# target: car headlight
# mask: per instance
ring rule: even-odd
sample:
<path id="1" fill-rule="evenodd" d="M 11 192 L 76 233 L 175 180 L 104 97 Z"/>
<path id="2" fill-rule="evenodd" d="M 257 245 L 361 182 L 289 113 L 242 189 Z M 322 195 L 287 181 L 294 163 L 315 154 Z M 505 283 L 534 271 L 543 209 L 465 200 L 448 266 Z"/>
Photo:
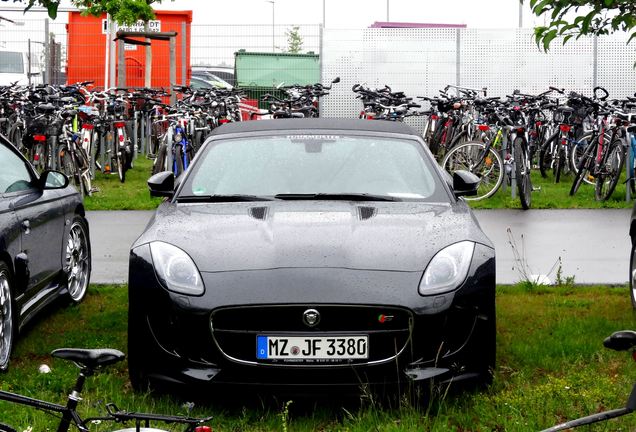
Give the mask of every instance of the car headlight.
<path id="1" fill-rule="evenodd" d="M 422 295 L 431 295 L 438 294 L 450 291 L 458 287 L 466 278 L 472 260 L 475 244 L 469 241 L 463 241 L 451 245 L 439 251 L 430 262 L 425 271 L 419 286 L 419 293 Z"/>
<path id="2" fill-rule="evenodd" d="M 187 295 L 198 296 L 204 294 L 204 285 L 200 274 L 195 264 L 189 255 L 179 248 L 167 243 L 158 241 L 150 243 L 150 248 L 156 274 L 164 286 L 171 291 Z"/>

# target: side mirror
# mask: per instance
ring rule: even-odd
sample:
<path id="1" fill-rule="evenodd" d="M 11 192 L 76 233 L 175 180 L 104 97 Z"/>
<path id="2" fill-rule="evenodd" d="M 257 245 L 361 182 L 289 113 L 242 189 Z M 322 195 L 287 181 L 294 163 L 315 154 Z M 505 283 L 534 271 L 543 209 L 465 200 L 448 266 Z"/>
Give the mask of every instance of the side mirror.
<path id="1" fill-rule="evenodd" d="M 453 173 L 453 186 L 454 192 L 456 197 L 467 196 L 473 196 L 477 195 L 477 194 L 481 179 L 474 174 L 468 171 L 462 170 L 458 170 Z"/>
<path id="2" fill-rule="evenodd" d="M 332 83 L 339 83 L 340 81 L 340 77 L 336 77 L 333 81 L 332 79 Z"/>
<path id="3" fill-rule="evenodd" d="M 42 173 L 40 177 L 40 189 L 61 189 L 66 188 L 69 184 L 69 179 L 63 172 L 47 170 Z"/>
<path id="4" fill-rule="evenodd" d="M 164 171 L 154 175 L 149 178 L 147 182 L 151 196 L 156 197 L 172 197 L 174 194 L 174 173 L 170 171 Z"/>

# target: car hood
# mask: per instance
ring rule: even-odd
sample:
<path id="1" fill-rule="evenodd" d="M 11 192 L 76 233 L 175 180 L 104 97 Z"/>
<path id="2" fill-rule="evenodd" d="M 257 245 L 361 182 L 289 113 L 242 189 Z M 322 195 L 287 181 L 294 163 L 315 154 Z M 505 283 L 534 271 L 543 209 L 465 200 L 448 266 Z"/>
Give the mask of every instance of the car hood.
<path id="1" fill-rule="evenodd" d="M 414 202 L 366 203 L 343 201 L 274 201 L 270 202 L 181 204 L 165 202 L 158 209 L 145 231 L 132 247 L 158 240 L 175 245 L 188 253 L 202 272 L 213 272 L 283 268 L 339 268 L 396 271 L 422 271 L 436 252 L 446 246 L 462 240 L 470 240 L 492 247 L 492 244 L 482 231 L 472 213 L 465 203 L 437 204 Z"/>

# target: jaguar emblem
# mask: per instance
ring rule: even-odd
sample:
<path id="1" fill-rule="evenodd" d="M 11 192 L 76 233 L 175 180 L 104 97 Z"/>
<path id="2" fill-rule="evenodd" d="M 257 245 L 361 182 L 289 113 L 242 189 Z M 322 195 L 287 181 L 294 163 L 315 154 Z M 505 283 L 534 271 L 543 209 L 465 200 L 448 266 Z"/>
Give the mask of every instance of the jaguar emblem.
<path id="1" fill-rule="evenodd" d="M 313 309 L 307 309 L 303 314 L 303 323 L 309 327 L 314 327 L 319 324 L 320 320 L 320 314 L 317 310 Z"/>

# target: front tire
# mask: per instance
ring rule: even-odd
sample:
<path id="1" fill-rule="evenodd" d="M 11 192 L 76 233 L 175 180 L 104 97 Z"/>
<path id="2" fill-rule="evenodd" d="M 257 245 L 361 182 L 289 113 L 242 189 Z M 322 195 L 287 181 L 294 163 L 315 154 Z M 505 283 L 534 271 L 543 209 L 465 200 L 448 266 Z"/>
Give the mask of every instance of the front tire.
<path id="1" fill-rule="evenodd" d="M 12 281 L 10 269 L 4 262 L 0 262 L 0 371 L 7 371 L 11 354 L 16 334 L 15 318 L 13 313 L 15 306 L 13 295 Z"/>
<path id="2" fill-rule="evenodd" d="M 64 272 L 66 275 L 67 288 L 70 299 L 73 303 L 80 303 L 84 298 L 86 294 L 90 279 L 91 267 L 91 252 L 87 226 L 85 220 L 79 216 L 76 216 L 73 221 L 68 234 L 65 246 L 65 251 Z"/>
<path id="3" fill-rule="evenodd" d="M 629 282 L 630 288 L 630 296 L 633 309 L 636 309 L 636 238 L 632 238 L 631 245 L 632 243 L 630 258 Z"/>

